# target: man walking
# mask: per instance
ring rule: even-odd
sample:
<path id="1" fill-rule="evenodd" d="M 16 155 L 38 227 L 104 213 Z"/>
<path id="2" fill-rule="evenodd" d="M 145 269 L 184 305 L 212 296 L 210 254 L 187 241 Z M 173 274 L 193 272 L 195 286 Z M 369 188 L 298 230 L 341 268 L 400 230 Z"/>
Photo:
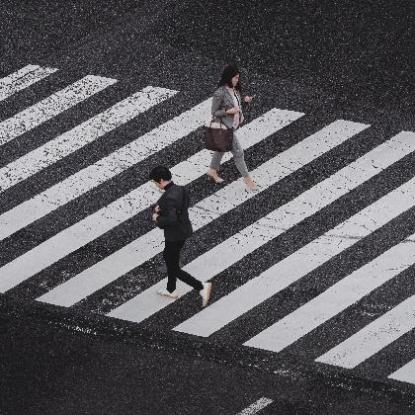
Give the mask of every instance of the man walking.
<path id="1" fill-rule="evenodd" d="M 211 295 L 212 283 L 203 283 L 181 269 L 179 264 L 180 258 L 180 252 L 184 245 L 185 241 L 193 232 L 192 226 L 188 215 L 189 199 L 188 193 L 184 187 L 173 184 L 171 172 L 165 166 L 157 166 L 150 173 L 150 178 L 156 185 L 159 189 L 164 190 L 164 193 L 154 206 L 152 206 L 152 219 L 158 227 L 164 230 L 165 242 L 165 247 L 163 253 L 163 257 L 166 264 L 168 277 L 167 289 L 160 290 L 158 294 L 175 299 L 179 297 L 176 291 L 176 280 L 177 278 L 199 291 L 202 298 L 202 307 L 206 306 Z"/>

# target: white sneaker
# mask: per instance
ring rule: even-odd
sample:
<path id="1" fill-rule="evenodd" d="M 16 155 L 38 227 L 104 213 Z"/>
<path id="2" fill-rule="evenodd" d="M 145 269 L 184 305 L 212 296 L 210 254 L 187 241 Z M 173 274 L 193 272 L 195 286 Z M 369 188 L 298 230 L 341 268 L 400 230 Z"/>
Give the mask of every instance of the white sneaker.
<path id="1" fill-rule="evenodd" d="M 208 304 L 211 294 L 212 287 L 212 283 L 210 282 L 206 282 L 208 283 L 203 283 L 203 289 L 199 291 L 202 298 L 202 307 L 204 307 Z"/>
<path id="2" fill-rule="evenodd" d="M 177 299 L 178 298 L 178 294 L 177 294 L 176 290 L 171 293 L 166 289 L 165 289 L 158 291 L 158 293 L 159 295 L 168 297 L 173 299 Z"/>

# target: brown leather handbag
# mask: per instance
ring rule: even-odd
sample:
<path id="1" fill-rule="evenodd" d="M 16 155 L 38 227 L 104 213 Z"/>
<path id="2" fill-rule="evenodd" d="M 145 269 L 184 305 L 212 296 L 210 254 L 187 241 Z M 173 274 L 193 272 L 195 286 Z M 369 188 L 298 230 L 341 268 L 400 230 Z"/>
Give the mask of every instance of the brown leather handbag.
<path id="1" fill-rule="evenodd" d="M 205 143 L 206 149 L 215 151 L 224 152 L 230 151 L 232 149 L 233 139 L 233 130 L 228 128 L 221 122 L 217 122 L 211 121 L 209 125 L 205 127 Z"/>

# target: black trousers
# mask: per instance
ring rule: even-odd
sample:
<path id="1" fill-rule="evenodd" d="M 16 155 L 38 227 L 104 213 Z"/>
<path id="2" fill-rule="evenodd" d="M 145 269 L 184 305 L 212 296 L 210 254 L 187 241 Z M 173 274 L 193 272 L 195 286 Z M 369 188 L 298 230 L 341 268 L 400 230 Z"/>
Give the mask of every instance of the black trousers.
<path id="1" fill-rule="evenodd" d="M 176 288 L 176 282 L 177 278 L 196 289 L 197 290 L 202 290 L 203 286 L 201 282 L 193 277 L 189 274 L 181 269 L 179 264 L 180 258 L 180 253 L 184 245 L 185 241 L 181 240 L 182 241 L 165 241 L 165 247 L 163 253 L 163 257 L 167 267 L 168 281 L 167 286 L 167 290 L 172 293 Z"/>

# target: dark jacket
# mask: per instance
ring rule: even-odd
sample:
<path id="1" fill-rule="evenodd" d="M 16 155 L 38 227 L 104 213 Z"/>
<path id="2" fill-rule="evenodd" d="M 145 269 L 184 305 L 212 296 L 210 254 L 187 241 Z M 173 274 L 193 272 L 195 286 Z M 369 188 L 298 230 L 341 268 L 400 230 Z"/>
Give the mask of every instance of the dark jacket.
<path id="1" fill-rule="evenodd" d="M 164 231 L 165 240 L 172 241 L 177 241 L 184 240 L 190 236 L 193 232 L 192 226 L 188 215 L 189 199 L 188 193 L 184 187 L 175 184 L 171 181 L 164 189 L 164 193 L 158 201 L 157 204 L 160 208 L 160 212 L 155 224 Z"/>

